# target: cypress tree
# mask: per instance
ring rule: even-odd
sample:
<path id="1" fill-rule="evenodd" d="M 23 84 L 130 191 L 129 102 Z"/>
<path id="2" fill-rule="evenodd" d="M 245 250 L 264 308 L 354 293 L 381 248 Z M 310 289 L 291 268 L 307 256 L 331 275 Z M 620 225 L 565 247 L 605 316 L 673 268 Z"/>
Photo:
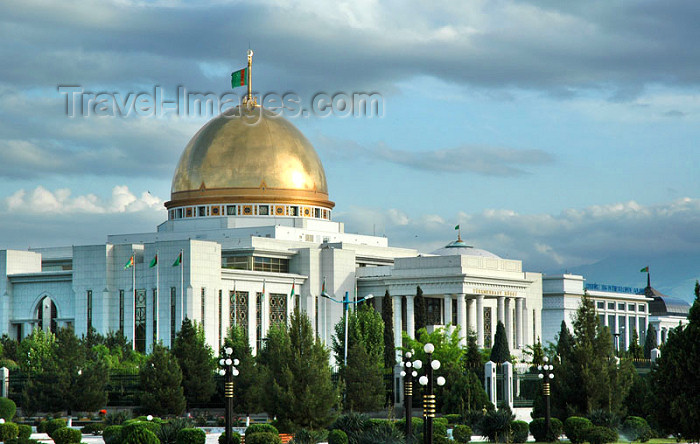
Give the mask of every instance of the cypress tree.
<path id="1" fill-rule="evenodd" d="M 423 292 L 419 285 L 417 286 L 416 295 L 414 299 L 414 327 L 416 332 L 422 328 L 426 328 L 427 324 L 426 302 L 423 296 Z"/>
<path id="2" fill-rule="evenodd" d="M 491 351 L 490 360 L 497 363 L 502 363 L 510 360 L 510 352 L 506 332 L 504 325 L 501 321 L 498 321 L 496 332 L 494 340 L 494 345 Z"/>
<path id="3" fill-rule="evenodd" d="M 202 327 L 185 317 L 181 328 L 176 337 L 173 352 L 182 371 L 182 384 L 188 404 L 207 402 L 214 393 L 216 388 L 213 373 L 216 366 L 213 356 L 213 350 L 206 344 Z"/>
<path id="4" fill-rule="evenodd" d="M 639 343 L 639 339 L 638 334 L 636 328 L 633 331 L 631 342 L 628 351 L 629 357 L 633 359 L 643 359 L 643 350 Z"/>
<path id="5" fill-rule="evenodd" d="M 140 372 L 141 389 L 142 393 L 140 399 L 143 410 L 154 415 L 179 415 L 183 413 L 186 402 L 182 385 L 182 372 L 174 355 L 166 348 L 159 344 L 154 344 L 153 351 L 149 356 L 145 366 Z"/>
<path id="6" fill-rule="evenodd" d="M 484 363 L 483 362 L 482 355 L 478 347 L 476 333 L 470 329 L 467 336 L 467 346 L 465 356 L 465 366 L 468 370 L 472 370 L 478 374 L 483 373 L 482 368 Z"/>
<path id="7" fill-rule="evenodd" d="M 385 399 L 385 387 L 383 379 L 383 369 L 374 357 L 368 354 L 364 346 L 359 343 L 355 343 L 348 349 L 348 365 L 341 370 L 341 375 L 345 383 L 346 393 L 344 403 L 345 411 L 368 412 L 380 410 L 383 406 Z"/>
<path id="8" fill-rule="evenodd" d="M 394 341 L 393 310 L 392 300 L 387 289 L 384 296 L 382 306 L 382 319 L 384 323 L 384 351 L 383 356 L 385 369 L 392 369 L 396 364 Z"/>
<path id="9" fill-rule="evenodd" d="M 234 411 L 249 414 L 259 411 L 253 387 L 257 379 L 257 369 L 245 329 L 240 326 L 234 326 L 229 329 L 228 335 L 224 340 L 222 351 L 227 347 L 233 348 L 232 359 L 239 359 L 239 365 L 235 367 L 239 370 L 239 375 L 234 378 L 235 392 L 233 400 Z M 225 353 L 220 353 L 219 356 L 223 357 Z"/>
<path id="10" fill-rule="evenodd" d="M 651 359 L 651 349 L 658 348 L 657 339 L 657 333 L 653 325 L 649 324 L 644 345 L 644 358 Z"/>
<path id="11" fill-rule="evenodd" d="M 558 354 L 563 357 L 568 357 L 571 353 L 573 340 L 571 334 L 568 329 L 565 321 L 562 320 L 560 331 L 558 335 L 556 349 Z"/>

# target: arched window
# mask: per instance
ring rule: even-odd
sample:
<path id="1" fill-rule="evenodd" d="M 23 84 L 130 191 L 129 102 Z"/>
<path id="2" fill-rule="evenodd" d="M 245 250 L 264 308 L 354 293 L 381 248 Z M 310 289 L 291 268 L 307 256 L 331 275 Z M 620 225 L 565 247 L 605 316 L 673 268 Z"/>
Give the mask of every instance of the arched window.
<path id="1" fill-rule="evenodd" d="M 35 318 L 39 327 L 40 328 L 45 331 L 55 333 L 57 329 L 57 324 L 56 320 L 57 316 L 57 309 L 56 305 L 50 297 L 46 296 L 41 299 L 41 300 L 37 306 Z"/>

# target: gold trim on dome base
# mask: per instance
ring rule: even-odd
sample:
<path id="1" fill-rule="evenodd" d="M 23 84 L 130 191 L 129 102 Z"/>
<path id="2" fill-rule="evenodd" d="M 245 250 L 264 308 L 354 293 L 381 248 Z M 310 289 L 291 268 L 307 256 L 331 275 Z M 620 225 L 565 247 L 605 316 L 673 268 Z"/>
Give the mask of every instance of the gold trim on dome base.
<path id="1" fill-rule="evenodd" d="M 331 209 L 335 206 L 334 202 L 328 200 L 328 194 L 317 191 L 297 190 L 263 187 L 254 188 L 228 188 L 210 189 L 202 188 L 196 190 L 173 192 L 171 196 L 171 200 L 165 203 L 165 207 L 169 210 L 173 208 L 182 206 L 232 203 L 233 204 L 254 202 L 276 204 L 311 205 Z"/>

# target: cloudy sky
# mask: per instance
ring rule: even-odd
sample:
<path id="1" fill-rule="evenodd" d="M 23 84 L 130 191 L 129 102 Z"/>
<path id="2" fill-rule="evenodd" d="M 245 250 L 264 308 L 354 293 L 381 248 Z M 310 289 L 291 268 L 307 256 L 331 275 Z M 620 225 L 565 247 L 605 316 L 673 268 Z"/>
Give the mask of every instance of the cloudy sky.
<path id="1" fill-rule="evenodd" d="M 538 271 L 585 271 L 589 281 L 638 286 L 646 284 L 640 268 L 649 265 L 658 288 L 690 300 L 694 280 L 700 276 L 700 49 L 700 1 L 562 1 L 558 0 L 516 1 L 483 0 L 443 1 L 236 1 L 186 2 L 6 0 L 0 3 L 0 184 L 0 249 L 104 242 L 108 233 L 152 231 L 166 216 L 161 203 L 168 199 L 173 170 L 188 139 L 211 117 L 169 113 L 157 116 L 67 116 L 66 97 L 57 88 L 70 85 L 93 93 L 152 93 L 157 86 L 172 101 L 179 87 L 218 95 L 230 92 L 230 71 L 244 67 L 248 46 L 254 49 L 254 89 L 262 93 L 295 93 L 307 104 L 316 93 L 379 93 L 383 99 L 383 117 L 300 117 L 292 120 L 314 144 L 326 168 L 331 197 L 337 204 L 334 219 L 345 222 L 347 231 L 389 236 L 392 245 L 413 247 L 428 252 L 452 240 L 458 223 L 467 242 L 507 258 L 522 259 L 526 270 Z"/>

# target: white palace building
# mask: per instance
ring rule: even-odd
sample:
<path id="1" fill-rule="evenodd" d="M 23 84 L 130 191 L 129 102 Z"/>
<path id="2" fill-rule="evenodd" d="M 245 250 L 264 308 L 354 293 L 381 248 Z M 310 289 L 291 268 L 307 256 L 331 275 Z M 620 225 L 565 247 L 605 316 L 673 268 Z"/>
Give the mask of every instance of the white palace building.
<path id="1" fill-rule="evenodd" d="M 255 353 L 272 324 L 286 322 L 295 306 L 307 313 L 320 339 L 330 345 L 334 325 L 342 319 L 343 304 L 320 297 L 324 284 L 327 293 L 341 300 L 346 292 L 359 298 L 373 294 L 375 308 L 380 309 L 386 290 L 390 294 L 394 311 L 395 345 L 400 345 L 402 330 L 414 336 L 414 297 L 419 286 L 426 300 L 430 328 L 451 324 L 476 331 L 479 345 L 490 347 L 499 320 L 505 324 L 513 355 L 540 339 L 553 340 L 543 329 L 543 275 L 522 270 L 522 261 L 502 258 L 458 240 L 430 254 L 389 246 L 387 238 L 345 233 L 343 224 L 333 221 L 325 173 L 316 151 L 295 126 L 259 106 L 234 108 L 206 123 L 185 147 L 173 178 L 167 218 L 155 232 L 109 235 L 105 244 L 26 250 L 0 250 L 0 333 L 21 339 L 35 328 L 55 331 L 59 327 L 72 326 L 79 337 L 92 328 L 103 334 L 120 329 L 138 350 L 148 351 L 156 340 L 170 346 L 185 316 L 203 324 L 207 342 L 217 351 L 231 324 L 245 327 Z M 624 298 L 637 307 L 647 307 L 648 297 Z M 559 323 L 570 306 L 564 304 L 555 316 Z M 549 292 L 558 283 L 545 279 Z"/>

